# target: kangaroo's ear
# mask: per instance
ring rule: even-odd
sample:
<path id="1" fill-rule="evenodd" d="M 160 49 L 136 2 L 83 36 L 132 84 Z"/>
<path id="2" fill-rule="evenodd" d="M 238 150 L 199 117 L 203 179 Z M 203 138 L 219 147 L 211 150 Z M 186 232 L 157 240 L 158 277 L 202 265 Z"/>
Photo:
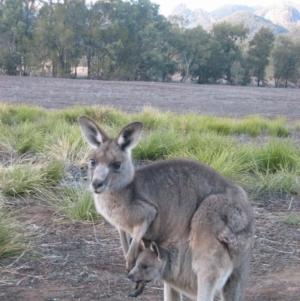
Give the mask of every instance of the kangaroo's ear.
<path id="1" fill-rule="evenodd" d="M 121 149 L 125 151 L 126 150 L 130 150 L 134 148 L 138 143 L 140 139 L 142 132 L 143 126 L 141 122 L 134 122 L 125 126 L 120 132 L 116 138 L 118 145 L 120 145 Z"/>
<path id="2" fill-rule="evenodd" d="M 164 256 L 162 248 L 154 242 L 151 242 L 150 248 L 156 255 L 159 261 L 163 260 Z"/>
<path id="3" fill-rule="evenodd" d="M 96 148 L 100 146 L 100 144 L 104 142 L 109 139 L 109 137 L 105 132 L 105 131 L 98 126 L 93 120 L 86 116 L 80 116 L 78 119 L 79 124 L 81 128 L 83 134 L 87 142 Z"/>

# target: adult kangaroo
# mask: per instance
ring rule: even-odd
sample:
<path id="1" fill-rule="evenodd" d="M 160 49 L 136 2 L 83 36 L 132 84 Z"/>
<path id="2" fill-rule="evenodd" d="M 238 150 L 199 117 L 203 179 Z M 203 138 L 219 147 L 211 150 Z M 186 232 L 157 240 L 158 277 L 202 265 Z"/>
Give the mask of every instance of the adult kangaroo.
<path id="1" fill-rule="evenodd" d="M 254 230 L 252 209 L 246 194 L 243 189 L 208 166 L 195 160 L 187 159 L 175 159 L 165 160 L 134 169 L 131 156 L 131 150 L 137 145 L 142 133 L 142 123 L 138 122 L 131 123 L 122 128 L 118 135 L 114 138 L 109 137 L 103 129 L 94 121 L 88 117 L 80 116 L 79 121 L 84 137 L 95 148 L 90 158 L 89 166 L 90 186 L 93 192 L 96 209 L 103 217 L 118 229 L 123 250 L 126 260 L 126 266 L 129 271 L 133 268 L 139 253 L 139 244 L 142 239 L 154 242 L 162 246 L 167 246 L 181 242 L 188 244 L 191 250 L 193 271 L 197 276 L 198 286 L 197 301 L 212 301 L 210 289 L 216 284 L 213 275 L 214 262 L 210 261 L 211 256 L 206 251 L 213 252 L 217 254 L 227 251 L 228 256 L 236 256 L 236 266 L 227 265 L 228 273 L 228 298 L 224 300 L 242 301 L 242 290 L 236 290 L 237 287 L 244 287 L 245 277 L 239 277 L 240 270 L 248 266 Z M 164 296 L 165 301 L 177 300 L 181 298 L 166 285 Z M 207 212 L 218 212 L 208 222 L 206 218 Z M 132 242 L 128 245 L 127 234 L 132 235 Z"/>

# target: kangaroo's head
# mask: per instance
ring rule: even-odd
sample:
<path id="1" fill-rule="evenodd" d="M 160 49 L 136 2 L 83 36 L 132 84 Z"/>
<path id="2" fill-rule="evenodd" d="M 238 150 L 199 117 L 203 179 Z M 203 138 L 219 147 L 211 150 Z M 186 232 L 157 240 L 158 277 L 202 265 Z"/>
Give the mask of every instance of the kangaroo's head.
<path id="1" fill-rule="evenodd" d="M 135 265 L 133 269 L 129 272 L 128 277 L 132 282 L 138 282 L 142 281 L 149 282 L 153 280 L 158 280 L 162 279 L 166 265 L 167 261 L 167 256 L 166 251 L 157 245 L 153 241 L 149 248 L 144 249 L 140 252 Z"/>
<path id="2" fill-rule="evenodd" d="M 117 191 L 125 187 L 133 180 L 134 172 L 131 156 L 131 151 L 137 144 L 140 138 L 142 131 L 142 122 L 133 122 L 124 127 L 115 138 L 109 137 L 104 130 L 91 119 L 85 116 L 81 116 L 78 120 L 83 134 L 87 142 L 93 146 L 94 150 L 91 155 L 89 165 L 89 174 L 91 182 L 91 188 L 94 193 L 99 194 L 107 190 L 112 190 Z"/>

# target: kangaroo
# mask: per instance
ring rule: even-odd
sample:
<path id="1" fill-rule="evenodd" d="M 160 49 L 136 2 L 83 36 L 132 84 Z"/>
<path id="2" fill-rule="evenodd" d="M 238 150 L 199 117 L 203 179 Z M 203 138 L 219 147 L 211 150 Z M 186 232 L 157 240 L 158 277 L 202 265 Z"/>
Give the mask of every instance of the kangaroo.
<path id="1" fill-rule="evenodd" d="M 150 247 L 141 249 L 134 268 L 128 273 L 128 279 L 137 283 L 144 283 L 156 280 L 162 280 L 172 288 L 177 291 L 181 296 L 175 300 L 183 300 L 182 294 L 196 301 L 198 291 L 197 274 L 194 273 L 192 263 L 192 254 L 188 244 L 179 243 L 175 246 L 164 248 L 152 241 Z M 232 260 L 226 250 L 221 253 L 211 254 L 211 259 L 214 263 L 213 269 L 210 274 L 200 273 L 199 277 L 203 278 L 208 277 L 204 282 L 216 282 L 210 287 L 212 297 L 214 297 L 217 291 L 221 291 L 222 300 L 238 300 L 236 299 L 230 299 L 234 296 L 228 294 L 228 290 L 229 282 L 233 280 L 236 276 L 230 274 L 236 264 L 235 260 Z M 239 268 L 239 277 L 245 278 L 248 271 L 248 266 L 244 263 L 244 269 Z M 239 286 L 235 288 L 235 294 L 242 295 L 243 286 Z M 250 260 L 250 251 L 243 259 L 248 263 Z M 133 292 L 137 295 L 140 293 L 138 288 Z M 211 250 L 207 250 L 209 253 Z"/>
<path id="2" fill-rule="evenodd" d="M 141 249 L 135 265 L 128 275 L 128 279 L 137 283 L 144 282 L 149 282 L 155 280 L 162 280 L 180 293 L 185 295 L 190 298 L 195 299 L 197 295 L 197 275 L 193 272 L 192 267 L 191 249 L 189 248 L 187 244 L 180 244 L 166 248 L 161 247 L 152 241 L 150 247 Z"/>
<path id="3" fill-rule="evenodd" d="M 227 269 L 227 274 L 231 277 L 227 287 L 225 301 L 241 301 L 246 274 L 240 275 L 249 263 L 249 254 L 252 246 L 254 227 L 252 209 L 245 192 L 241 187 L 223 176 L 209 166 L 192 159 L 170 159 L 157 162 L 135 169 L 132 162 L 131 151 L 138 143 L 142 133 L 142 122 L 134 122 L 123 127 L 116 137 L 112 138 L 94 121 L 88 117 L 80 116 L 79 123 L 85 139 L 95 148 L 90 157 L 89 167 L 90 187 L 93 192 L 96 209 L 104 218 L 118 229 L 128 271 L 132 270 L 138 256 L 139 245 L 141 240 L 155 241 L 158 245 L 165 246 L 175 244 L 181 241 L 187 243 L 192 255 L 192 268 L 197 277 L 197 301 L 212 301 L 212 290 L 217 280 L 214 276 L 215 259 L 220 257 Z M 165 286 L 165 301 L 175 300 L 171 296 L 176 294 L 169 286 Z M 127 234 L 131 235 L 133 241 L 128 245 Z M 229 265 L 231 255 L 234 259 L 235 265 Z M 209 212 L 216 213 L 211 215 L 207 216 Z M 223 254 L 228 254 L 228 258 Z"/>

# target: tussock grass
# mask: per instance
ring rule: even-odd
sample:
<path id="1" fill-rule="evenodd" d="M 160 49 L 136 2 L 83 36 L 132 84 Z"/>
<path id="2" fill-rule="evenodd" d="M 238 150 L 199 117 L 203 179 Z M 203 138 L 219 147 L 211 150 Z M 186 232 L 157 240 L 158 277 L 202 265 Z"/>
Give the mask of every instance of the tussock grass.
<path id="1" fill-rule="evenodd" d="M 253 157 L 254 162 L 255 160 L 255 165 L 258 171 L 267 174 L 272 173 L 276 173 L 279 171 L 286 171 L 295 172 L 300 174 L 300 150 L 294 146 L 293 141 L 287 139 L 281 140 L 273 138 L 268 140 L 265 145 L 252 147 L 251 152 L 249 152 Z"/>
<path id="2" fill-rule="evenodd" d="M 138 120 L 143 122 L 144 128 L 142 139 L 133 152 L 134 159 L 152 161 L 175 157 L 191 157 L 210 165 L 224 175 L 241 183 L 249 191 L 261 193 L 274 191 L 299 194 L 300 156 L 299 148 L 289 136 L 291 131 L 300 129 L 299 123 L 288 125 L 285 118 L 268 119 L 253 115 L 243 119 L 224 118 L 212 116 L 200 116 L 196 114 L 174 114 L 170 112 L 163 112 L 147 106 L 141 113 L 127 114 L 109 107 L 92 106 L 88 107 L 77 107 L 55 111 L 48 111 L 38 107 L 16 106 L 0 104 L 0 152 L 13 153 L 12 159 L 24 154 L 38 154 L 42 159 L 38 162 L 23 161 L 17 160 L 0 166 L 0 189 L 4 195 L 15 196 L 38 192 L 45 189 L 49 191 L 60 186 L 59 184 L 65 175 L 65 166 L 72 164 L 81 167 L 86 165 L 91 149 L 83 139 L 77 120 L 80 115 L 86 115 L 97 121 L 109 134 L 116 135 L 121 128 L 129 122 Z M 69 192 L 59 190 L 63 198 L 72 199 Z M 239 143 L 239 136 L 243 134 L 247 143 Z M 260 135 L 265 139 L 251 139 Z M 77 216 L 87 216 L 83 213 Z"/>
<path id="3" fill-rule="evenodd" d="M 125 125 L 125 124 L 129 122 L 129 116 L 121 111 L 108 106 L 91 106 L 89 107 L 77 107 L 70 109 L 66 109 L 58 112 L 57 116 L 61 117 L 65 120 L 71 124 L 77 124 L 77 120 L 80 115 L 85 115 L 97 121 L 99 124 L 114 127 L 121 127 Z"/>
<path id="4" fill-rule="evenodd" d="M 91 150 L 87 145 L 83 138 L 80 130 L 78 125 L 69 125 L 64 122 L 58 124 L 55 130 L 52 134 L 45 137 L 44 154 L 57 161 L 69 163 L 72 162 L 80 166 L 84 165 L 88 159 L 89 153 L 88 149 Z"/>
<path id="5" fill-rule="evenodd" d="M 0 132 L 0 150 L 8 150 L 22 154 L 29 152 L 37 153 L 42 151 L 44 143 L 41 131 L 37 128 L 36 124 L 25 121 L 24 123 L 18 124 L 14 126 L 6 126 L 2 124 L 0 126 L 1 131 Z"/>
<path id="6" fill-rule="evenodd" d="M 64 175 L 64 171 L 62 163 L 52 161 L 48 162 L 36 163 L 34 161 L 26 160 L 23 161 L 21 160 L 4 167 L 0 165 L 0 189 L 3 195 L 15 197 L 16 196 L 24 195 L 39 191 L 45 187 L 53 187 L 62 179 Z"/>
<path id="7" fill-rule="evenodd" d="M 160 130 L 169 128 L 172 123 L 172 119 L 174 116 L 172 113 L 168 112 L 162 112 L 158 110 L 151 107 L 145 107 L 142 112 L 138 114 L 134 114 L 131 118 L 132 121 L 136 120 L 140 120 L 143 124 L 144 128 L 145 131 L 149 131 Z"/>
<path id="8" fill-rule="evenodd" d="M 295 122 L 294 127 L 296 131 L 300 131 L 300 121 L 296 121 L 298 122 Z"/>
<path id="9" fill-rule="evenodd" d="M 239 147 L 236 139 L 219 135 L 215 132 L 204 132 L 199 134 L 194 132 L 189 135 L 184 139 L 185 143 L 183 148 L 171 154 L 169 157 L 190 157 L 205 163 L 211 166 L 227 177 L 234 179 L 239 177 L 250 169 L 252 162 L 247 157 L 243 148 Z"/>
<path id="10" fill-rule="evenodd" d="M 74 220 L 78 220 L 95 221 L 101 219 L 101 217 L 96 211 L 91 193 L 86 186 L 80 183 L 76 185 L 63 185 L 50 192 L 44 192 L 45 196 L 48 200 L 48 202 L 57 209 L 57 211 L 70 219 Z"/>
<path id="11" fill-rule="evenodd" d="M 199 133 L 203 132 L 212 131 L 221 135 L 228 135 L 232 132 L 232 128 L 235 122 L 233 119 L 216 117 L 212 116 L 200 116 L 196 114 L 183 114 L 185 115 L 172 116 L 171 123 L 174 129 L 182 133 L 188 133 L 195 132 Z"/>
<path id="12" fill-rule="evenodd" d="M 260 117 L 261 116 L 253 115 L 244 119 L 236 121 L 233 127 L 233 133 L 240 134 L 245 133 L 252 137 L 256 137 L 261 134 L 266 133 L 272 136 L 282 137 L 286 137 L 290 135 L 290 129 L 287 123 L 286 118 L 282 117 L 277 118 L 272 120 Z"/>
<path id="13" fill-rule="evenodd" d="M 145 133 L 144 132 L 143 138 L 133 152 L 134 156 L 137 160 L 148 160 L 150 161 L 161 160 L 171 156 L 172 153 L 176 153 L 183 147 L 184 143 L 184 139 L 174 131 L 169 131 L 162 129 Z"/>
<path id="14" fill-rule="evenodd" d="M 251 137 L 255 137 L 262 133 L 263 131 L 267 130 L 267 125 L 268 121 L 265 119 L 258 116 L 250 116 L 246 118 L 238 121 L 235 126 L 234 131 L 234 133 L 239 134 L 245 133 L 249 135 Z"/>
<path id="15" fill-rule="evenodd" d="M 300 194 L 300 179 L 299 175 L 289 171 L 285 170 L 280 170 L 275 173 L 263 174 L 259 172 L 256 172 L 241 179 L 241 183 L 247 190 L 251 194 L 253 198 L 257 198 L 261 195 L 268 194 L 280 194 L 284 193 L 298 195 Z"/>
<path id="16" fill-rule="evenodd" d="M 4 104 L 0 104 L 0 122 L 3 124 L 10 126 L 27 122 L 34 123 L 41 119 L 45 118 L 47 115 L 46 111 L 44 109 L 37 107 L 22 105 L 15 106 Z"/>
<path id="17" fill-rule="evenodd" d="M 287 224 L 291 225 L 296 226 L 300 225 L 300 214 L 298 213 L 293 212 L 289 214 L 288 214 L 280 219 L 280 221 L 286 224 Z"/>
<path id="18" fill-rule="evenodd" d="M 4 209 L 4 205 L 0 202 L 0 260 L 9 257 L 17 255 L 26 249 L 26 245 L 24 241 L 24 236 L 20 234 L 20 228 L 18 224 L 11 215 Z"/>

